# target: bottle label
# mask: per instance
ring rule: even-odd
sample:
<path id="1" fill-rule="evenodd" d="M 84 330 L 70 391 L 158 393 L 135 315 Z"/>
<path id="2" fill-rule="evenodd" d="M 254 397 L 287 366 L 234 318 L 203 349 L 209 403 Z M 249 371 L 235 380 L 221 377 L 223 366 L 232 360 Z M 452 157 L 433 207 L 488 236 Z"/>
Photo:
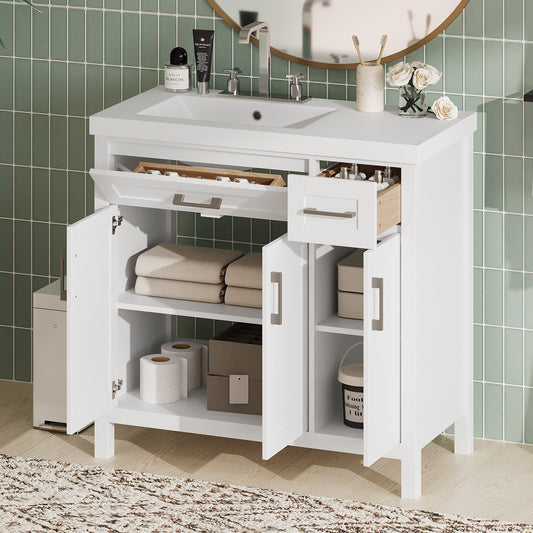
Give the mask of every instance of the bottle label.
<path id="1" fill-rule="evenodd" d="M 344 389 L 345 417 L 347 421 L 354 422 L 363 423 L 363 393 L 351 391 Z"/>
<path id="2" fill-rule="evenodd" d="M 165 88 L 172 90 L 189 90 L 189 74 L 190 70 L 187 68 L 179 69 L 165 68 Z"/>

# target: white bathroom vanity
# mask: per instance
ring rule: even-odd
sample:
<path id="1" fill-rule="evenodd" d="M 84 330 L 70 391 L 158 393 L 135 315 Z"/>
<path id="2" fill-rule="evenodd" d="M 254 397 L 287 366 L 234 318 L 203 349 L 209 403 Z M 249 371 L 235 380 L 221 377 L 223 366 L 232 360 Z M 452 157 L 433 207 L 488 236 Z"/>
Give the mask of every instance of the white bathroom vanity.
<path id="1" fill-rule="evenodd" d="M 90 133 L 95 136 L 95 213 L 68 227 L 68 296 L 67 433 L 74 433 L 95 421 L 95 456 L 113 456 L 115 423 L 259 441 L 266 461 L 288 445 L 363 455 L 366 467 L 383 457 L 400 459 L 402 496 L 416 499 L 421 493 L 421 448 L 455 422 L 455 453 L 470 453 L 473 448 L 473 310 L 472 225 L 473 155 L 472 136 L 476 126 L 476 114 L 461 113 L 456 121 L 401 118 L 394 107 L 377 114 L 356 112 L 354 103 L 313 99 L 303 103 L 266 101 L 211 93 L 202 97 L 192 93 L 177 95 L 158 87 L 90 117 Z M 263 247 L 263 310 L 258 309 L 140 296 L 134 293 L 136 257 L 150 246 L 175 240 L 175 213 L 181 209 L 210 217 L 231 216 L 288 221 L 288 233 Z M 139 359 L 175 336 L 175 316 L 197 317 L 263 325 L 263 416 L 207 411 L 205 387 L 189 392 L 189 397 L 170 405 L 147 404 L 139 398 Z M 132 173 L 139 161 L 193 163 L 198 166 L 275 169 L 289 171 L 287 188 Z M 337 262 L 356 248 L 364 248 L 364 321 L 337 317 Z M 344 426 L 338 368 L 344 350 L 359 340 L 364 342 L 350 357 L 350 362 L 364 362 L 364 430 Z M 401 174 L 401 184 L 383 200 L 375 182 L 316 177 L 328 162 L 392 166 Z M 402 223 L 382 231 L 396 216 Z"/>

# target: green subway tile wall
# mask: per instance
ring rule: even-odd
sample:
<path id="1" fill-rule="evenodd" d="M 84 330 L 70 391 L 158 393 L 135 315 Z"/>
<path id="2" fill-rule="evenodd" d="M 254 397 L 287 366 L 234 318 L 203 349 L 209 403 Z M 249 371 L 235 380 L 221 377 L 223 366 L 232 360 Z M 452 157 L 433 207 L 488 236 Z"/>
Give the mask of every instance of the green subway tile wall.
<path id="1" fill-rule="evenodd" d="M 6 45 L 0 57 L 0 379 L 31 381 L 31 294 L 59 275 L 59 250 L 65 247 L 67 226 L 92 212 L 93 184 L 87 171 L 93 161 L 93 140 L 88 134 L 88 116 L 162 82 L 161 69 L 177 42 L 193 56 L 191 31 L 194 27 L 215 29 L 214 73 L 211 84 L 217 89 L 225 86 L 224 68 L 240 66 L 243 90 L 257 84 L 257 50 L 238 44 L 236 34 L 201 0 L 36 0 L 42 13 L 33 12 L 21 2 L 0 0 L 0 34 Z M 430 102 L 445 92 L 462 109 L 478 112 L 478 130 L 475 135 L 474 256 L 474 349 L 475 435 L 481 437 L 533 444 L 533 247 L 526 244 L 533 241 L 533 105 L 521 101 L 524 92 L 533 88 L 533 2 L 529 0 L 472 0 L 448 30 L 408 58 L 428 61 L 445 73 L 428 97 Z M 178 213 L 178 242 L 253 250 L 286 231 L 283 223 L 233 218 L 212 220 L 186 213 Z M 304 90 L 311 96 L 355 101 L 355 72 L 307 68 L 272 57 L 273 87 L 284 87 L 286 73 L 304 71 Z M 183 317 L 178 319 L 179 333 L 207 338 L 224 327 L 225 323 Z M 397 99 L 396 90 L 387 88 L 386 100 L 393 105 Z"/>

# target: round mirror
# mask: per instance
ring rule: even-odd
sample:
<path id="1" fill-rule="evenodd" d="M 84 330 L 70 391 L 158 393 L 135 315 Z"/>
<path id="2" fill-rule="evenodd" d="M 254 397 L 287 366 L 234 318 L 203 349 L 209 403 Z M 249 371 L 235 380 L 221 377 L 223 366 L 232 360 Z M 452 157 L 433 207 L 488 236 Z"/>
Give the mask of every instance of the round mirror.
<path id="1" fill-rule="evenodd" d="M 287 60 L 315 67 L 338 69 L 354 68 L 359 63 L 352 40 L 352 35 L 358 35 L 362 57 L 366 61 L 375 60 L 379 54 L 382 34 L 389 35 L 381 62 L 387 62 L 403 56 L 425 44 L 438 34 L 453 21 L 469 0 L 441 0 L 437 1 L 415 0 L 207 0 L 216 12 L 236 30 L 252 22 L 265 21 L 270 24 L 272 53 Z"/>

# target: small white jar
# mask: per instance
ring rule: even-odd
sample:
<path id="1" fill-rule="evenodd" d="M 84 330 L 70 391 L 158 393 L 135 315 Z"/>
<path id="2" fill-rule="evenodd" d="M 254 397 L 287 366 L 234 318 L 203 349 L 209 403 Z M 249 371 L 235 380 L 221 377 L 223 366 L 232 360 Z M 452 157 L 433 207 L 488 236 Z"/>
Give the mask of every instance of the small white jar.
<path id="1" fill-rule="evenodd" d="M 191 86 L 191 65 L 187 63 L 187 54 L 186 50 L 180 47 L 178 47 L 173 49 L 170 55 L 170 63 L 165 65 L 165 87 L 168 92 L 185 92 L 190 90 Z"/>

